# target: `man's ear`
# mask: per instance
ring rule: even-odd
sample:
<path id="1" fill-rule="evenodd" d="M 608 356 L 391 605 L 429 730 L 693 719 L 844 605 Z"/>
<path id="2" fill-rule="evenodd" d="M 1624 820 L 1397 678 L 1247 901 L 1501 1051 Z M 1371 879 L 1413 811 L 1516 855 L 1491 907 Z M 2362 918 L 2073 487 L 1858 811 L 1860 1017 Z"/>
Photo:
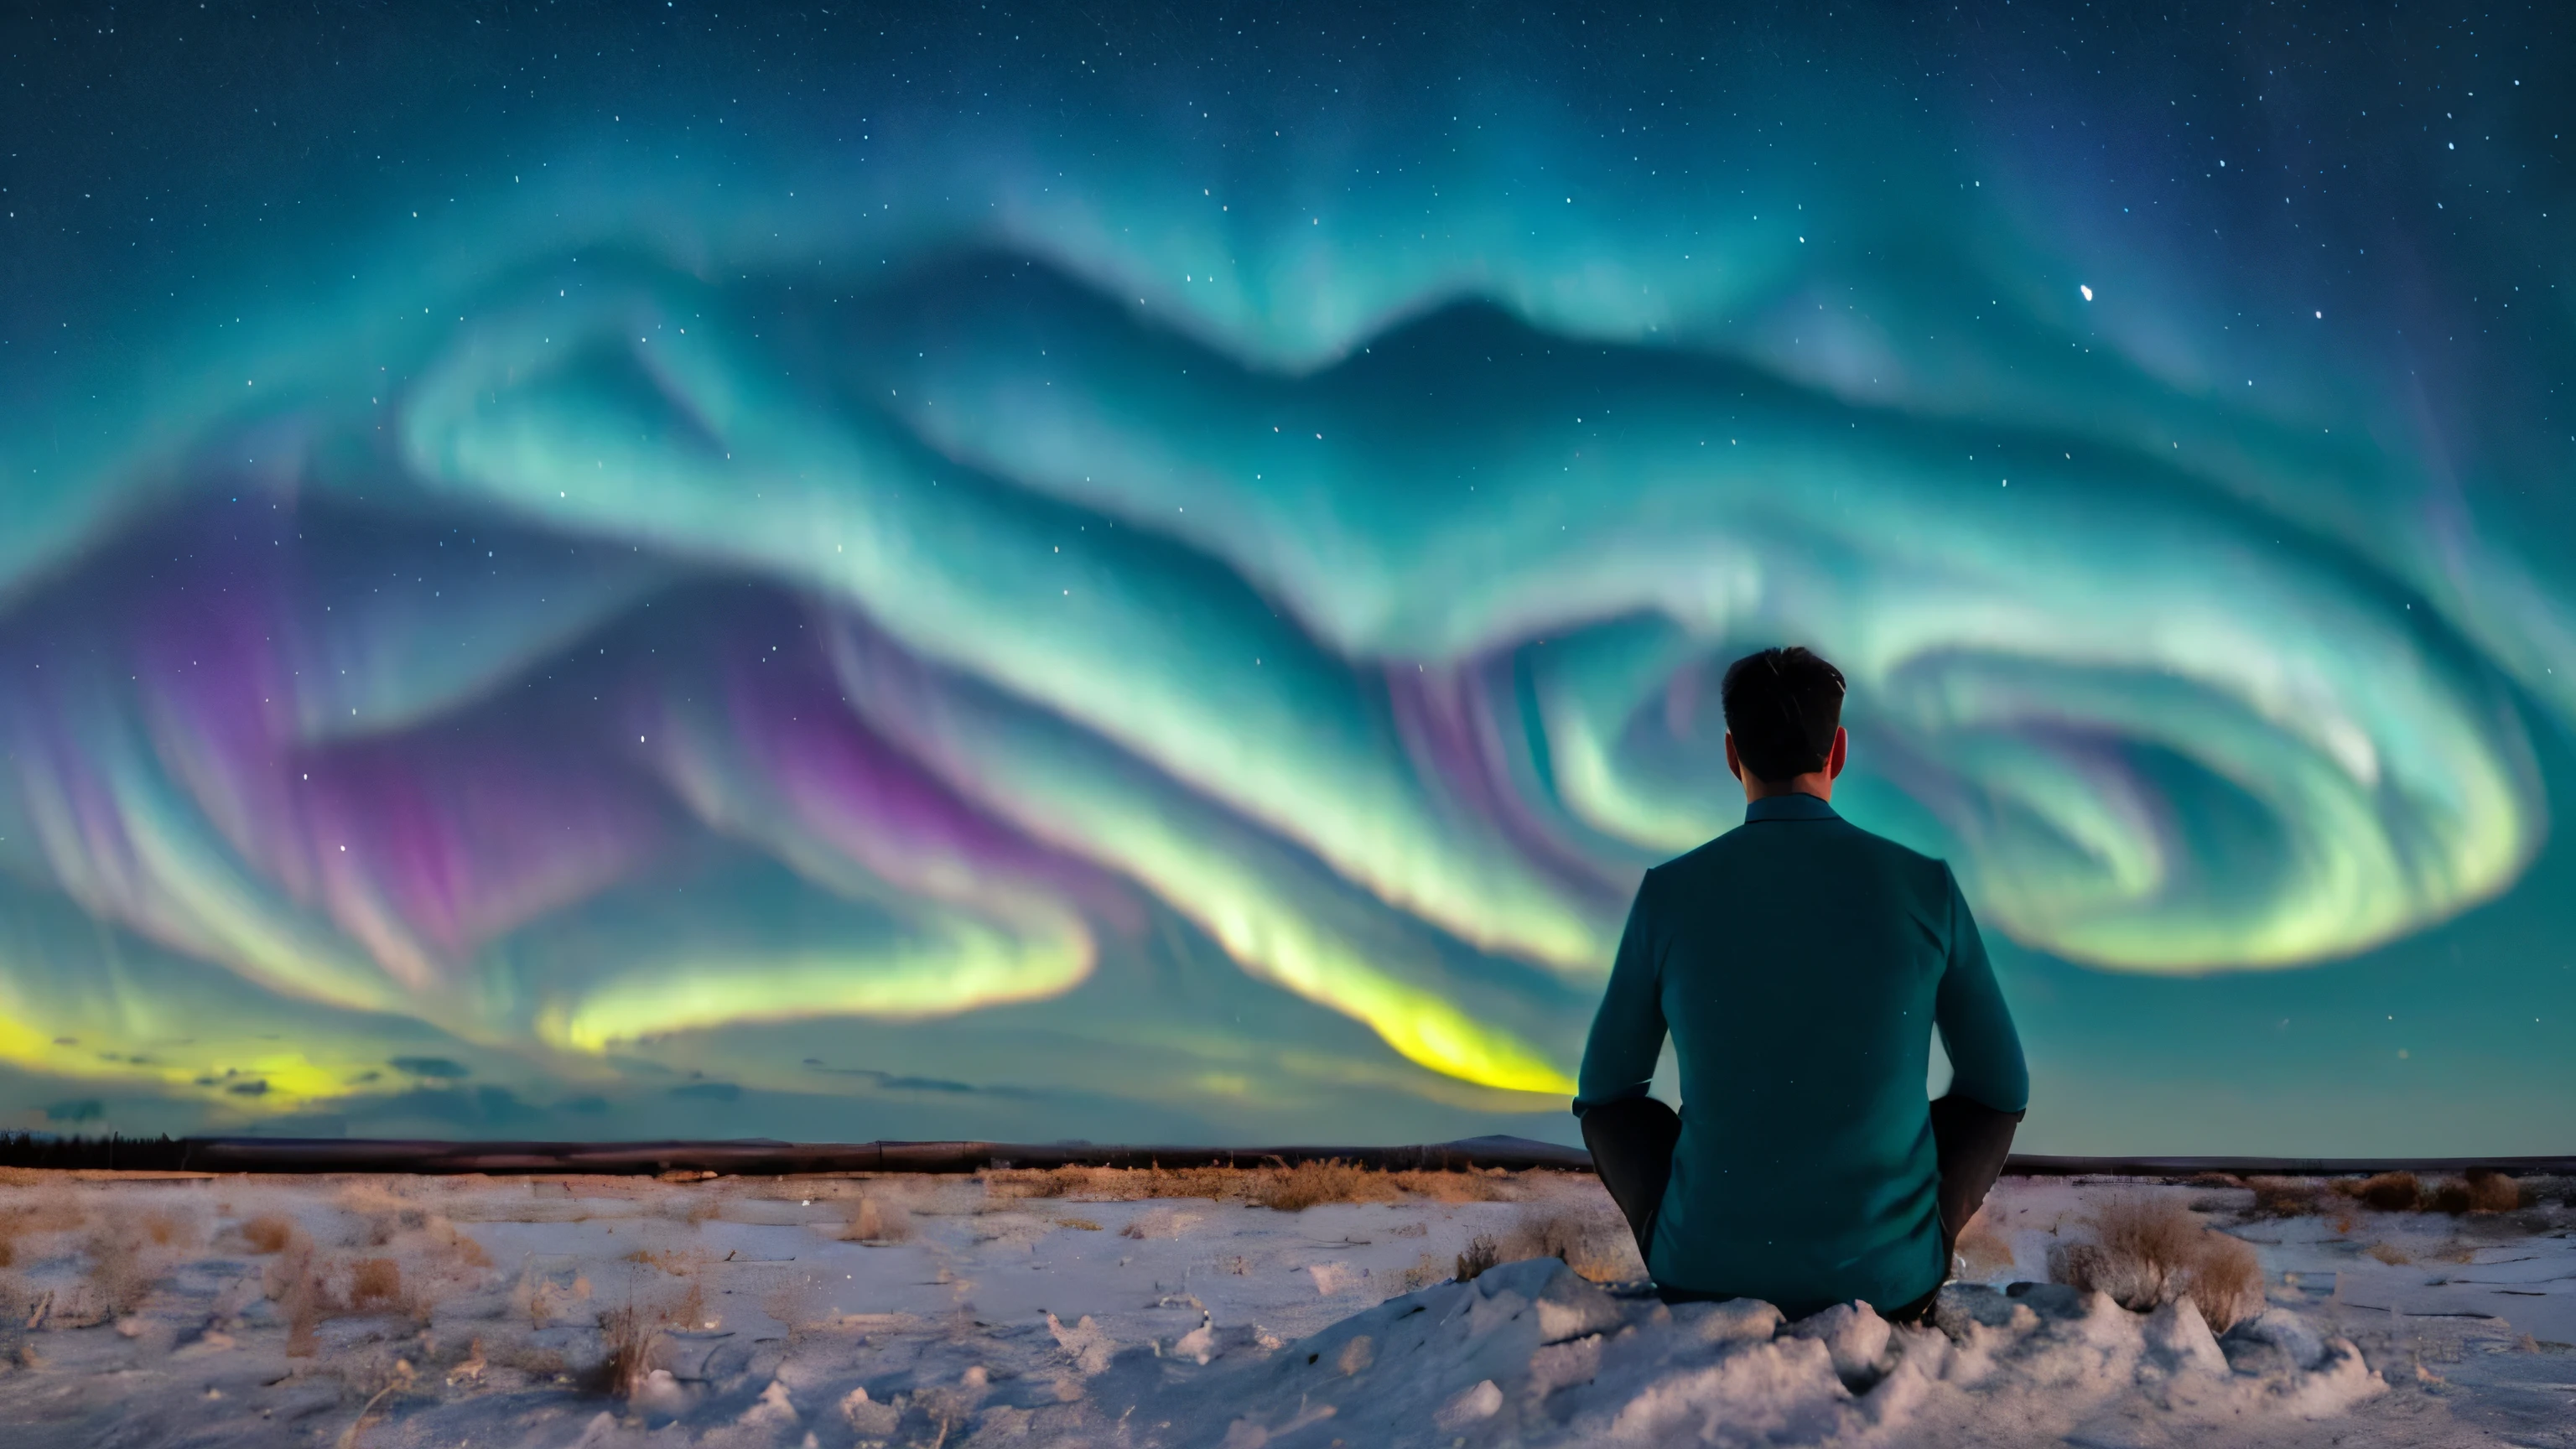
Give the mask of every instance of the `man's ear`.
<path id="1" fill-rule="evenodd" d="M 1838 779 L 1844 770 L 1847 762 L 1847 731 L 1838 725 L 1826 762 L 1828 779 Z"/>
<path id="2" fill-rule="evenodd" d="M 1736 744 L 1730 730 L 1724 737 L 1724 751 L 1726 762 L 1732 775 L 1740 781 L 1743 776 L 1742 768 Z"/>

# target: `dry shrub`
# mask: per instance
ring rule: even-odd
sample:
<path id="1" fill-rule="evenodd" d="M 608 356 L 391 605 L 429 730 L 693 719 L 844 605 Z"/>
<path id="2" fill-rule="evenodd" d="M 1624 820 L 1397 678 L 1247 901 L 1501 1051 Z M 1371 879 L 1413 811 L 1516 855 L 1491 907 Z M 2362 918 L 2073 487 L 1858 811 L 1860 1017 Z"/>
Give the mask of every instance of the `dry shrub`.
<path id="1" fill-rule="evenodd" d="M 280 1253 L 297 1237 L 297 1230 L 291 1219 L 275 1214 L 263 1214 L 244 1222 L 239 1230 L 255 1254 L 266 1255 Z"/>
<path id="2" fill-rule="evenodd" d="M 597 1390 L 629 1398 L 650 1373 L 649 1355 L 657 1336 L 667 1328 L 690 1329 L 698 1327 L 705 1314 L 703 1286 L 694 1275 L 696 1262 L 687 1264 L 688 1276 L 679 1293 L 666 1293 L 641 1304 L 631 1298 L 623 1305 L 597 1314 L 604 1350 L 593 1387 Z M 805 1297 L 811 1291 L 809 1279 L 768 1294 L 764 1306 L 792 1329 L 799 1321 Z M 676 1273 L 684 1271 L 648 1254 L 637 1256 Z"/>
<path id="3" fill-rule="evenodd" d="M 1127 1201 L 1165 1198 L 1244 1199 L 1250 1197 L 1259 1172 L 1217 1167 L 1166 1169 L 1154 1165 L 1141 1169 L 1126 1169 L 1067 1166 L 1053 1169 L 997 1169 L 983 1175 L 987 1194 L 998 1199 L 1057 1198 L 1097 1201 Z"/>
<path id="4" fill-rule="evenodd" d="M 666 1291 L 655 1296 L 646 1308 L 648 1320 L 684 1328 L 695 1327 L 703 1316 L 704 1288 L 697 1275 L 707 1261 L 702 1254 L 663 1251 L 638 1250 L 627 1255 L 626 1261 L 653 1266 L 682 1281 L 677 1295 Z"/>
<path id="5" fill-rule="evenodd" d="M 681 1328 L 694 1328 L 702 1325 L 705 1317 L 704 1285 L 693 1275 L 685 1281 L 681 1297 L 666 1304 L 661 1312 L 665 1320 Z"/>
<path id="6" fill-rule="evenodd" d="M 318 1329 L 324 1306 L 322 1285 L 317 1275 L 308 1271 L 298 1277 L 290 1287 L 281 1304 L 288 1316 L 289 1326 L 285 1352 L 291 1357 L 312 1357 L 319 1353 Z"/>
<path id="7" fill-rule="evenodd" d="M 2222 1332 L 2241 1319 L 2260 1312 L 2264 1302 L 2258 1261 L 2248 1244 L 2205 1227 L 2185 1206 L 2170 1199 L 2118 1198 L 2105 1203 L 2089 1217 L 2095 1242 L 2062 1244 L 2050 1253 L 2051 1278 L 2083 1289 L 2103 1291 L 2124 1308 L 2144 1312 L 2188 1295 L 2214 1332 Z"/>
<path id="8" fill-rule="evenodd" d="M 2490 1169 L 2474 1168 L 2466 1172 L 2464 1184 L 2469 1198 L 2468 1210 L 2474 1212 L 2500 1212 L 2513 1211 L 2524 1205 L 2525 1194 L 2520 1183 L 2514 1178 Z"/>
<path id="9" fill-rule="evenodd" d="M 1089 1196 L 1094 1169 L 1069 1166 L 1055 1169 L 993 1169 L 983 1175 L 987 1195 L 1004 1200 Z"/>
<path id="10" fill-rule="evenodd" d="M 2413 1259 L 2411 1254 L 2392 1244 L 2383 1242 L 2374 1244 L 2365 1250 L 2365 1255 L 2384 1264 L 2392 1266 L 2401 1266 L 2411 1263 Z"/>
<path id="11" fill-rule="evenodd" d="M 1408 1171 L 1391 1174 L 1393 1182 L 1404 1191 L 1442 1203 L 1458 1203 L 1520 1200 L 1523 1195 L 1519 1185 L 1500 1169 L 1489 1171 Z"/>
<path id="12" fill-rule="evenodd" d="M 2256 1177 L 2249 1182 L 2254 1194 L 2253 1213 L 2259 1217 L 2294 1218 L 2318 1211 L 2321 1189 L 2317 1183 L 2301 1179 L 2277 1177 Z"/>
<path id="13" fill-rule="evenodd" d="M 1334 1202 L 1396 1202 L 1411 1194 L 1449 1203 L 1520 1200 L 1524 1193 L 1504 1171 L 1409 1171 L 1391 1174 L 1339 1159 L 1257 1168 L 1208 1167 L 1127 1169 L 1068 1166 L 1049 1169 L 994 1169 L 982 1175 L 988 1196 L 1004 1201 L 1041 1197 L 1093 1201 L 1129 1201 L 1162 1198 L 1200 1198 L 1215 1201 L 1247 1201 L 1286 1212 Z"/>
<path id="14" fill-rule="evenodd" d="M 2411 1211 L 2419 1209 L 2423 1202 L 2422 1185 L 2414 1173 L 2401 1171 L 2377 1174 L 2361 1180 L 2339 1179 L 2334 1185 L 2336 1191 L 2359 1201 L 2369 1207 L 2384 1211 Z"/>
<path id="15" fill-rule="evenodd" d="M 2522 1186 L 2516 1179 L 2490 1169 L 2476 1168 L 2457 1179 L 2447 1179 L 2428 1187 L 2412 1172 L 2385 1172 L 2361 1180 L 2343 1179 L 2333 1184 L 2335 1191 L 2381 1211 L 2438 1211 L 2456 1216 L 2467 1213 L 2512 1211 L 2524 1204 Z"/>
<path id="16" fill-rule="evenodd" d="M 311 1357 L 319 1351 L 318 1326 L 328 1305 L 322 1271 L 310 1240 L 290 1228 L 282 1245 L 274 1250 L 276 1259 L 264 1267 L 261 1277 L 266 1297 L 278 1303 L 288 1318 L 287 1354 L 293 1357 Z"/>
<path id="17" fill-rule="evenodd" d="M 630 1398 L 649 1375 L 648 1354 L 661 1325 L 632 1303 L 602 1312 L 598 1317 L 604 1352 L 597 1373 L 596 1390 L 622 1398 Z"/>
<path id="18" fill-rule="evenodd" d="M 392 1306 L 402 1301 L 402 1278 L 398 1264 L 392 1258 L 371 1258 L 358 1261 L 352 1267 L 350 1298 L 353 1307 L 361 1310 Z"/>
<path id="19" fill-rule="evenodd" d="M 1457 1282 L 1471 1282 L 1489 1269 L 1497 1266 L 1503 1261 L 1500 1246 L 1494 1238 L 1488 1235 L 1479 1234 L 1472 1238 L 1466 1248 L 1456 1256 L 1453 1277 Z"/>
<path id="20" fill-rule="evenodd" d="M 866 1243 L 895 1243 L 908 1240 L 913 1235 L 909 1214 L 899 1205 L 880 1201 L 872 1197 L 862 1197 L 840 1236 L 841 1240 Z"/>
<path id="21" fill-rule="evenodd" d="M 0 1269 L 16 1264 L 17 1239 L 30 1234 L 76 1230 L 86 1225 L 86 1214 L 70 1198 L 56 1195 L 40 1202 L 16 1206 L 0 1211 Z"/>
<path id="22" fill-rule="evenodd" d="M 984 1175 L 984 1196 L 995 1196 L 1003 1201 L 1014 1201 L 1025 1196 L 1087 1196 L 1095 1168 L 993 1168 Z"/>
<path id="23" fill-rule="evenodd" d="M 1365 1169 L 1339 1159 L 1301 1162 L 1283 1171 L 1263 1172 L 1249 1196 L 1254 1202 L 1277 1211 L 1296 1212 L 1312 1206 L 1329 1203 L 1388 1202 L 1399 1200 L 1403 1193 L 1386 1172 Z"/>
<path id="24" fill-rule="evenodd" d="M 194 1221 L 169 1212 L 156 1210 L 145 1214 L 141 1221 L 143 1233 L 154 1246 L 187 1248 L 197 1246 L 198 1236 Z"/>
<path id="25" fill-rule="evenodd" d="M 2251 1245 L 2226 1233 L 2204 1230 L 2201 1254 L 2190 1270 L 2187 1286 L 2195 1304 L 2215 1332 L 2223 1332 L 2237 1322 L 2261 1313 L 2266 1302 L 2260 1259 Z"/>

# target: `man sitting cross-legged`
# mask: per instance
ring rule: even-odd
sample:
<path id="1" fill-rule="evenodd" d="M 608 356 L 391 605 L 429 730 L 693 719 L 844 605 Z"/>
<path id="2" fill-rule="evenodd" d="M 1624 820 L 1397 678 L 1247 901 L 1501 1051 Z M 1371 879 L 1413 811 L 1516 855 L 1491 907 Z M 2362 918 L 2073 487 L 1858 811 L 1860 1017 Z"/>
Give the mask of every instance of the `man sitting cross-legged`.
<path id="1" fill-rule="evenodd" d="M 1667 1300 L 1749 1297 L 1769 1300 L 1793 1318 L 1857 1298 L 1900 1320 L 1925 1315 L 1948 1272 L 1954 1241 L 2001 1169 L 2029 1087 L 2021 1048 L 1971 915 L 1947 866 L 1845 822 L 1828 803 L 1847 756 L 1841 673 L 1805 648 L 1770 649 L 1734 662 L 1722 683 L 1727 761 L 1749 800 L 1743 825 L 1644 875 L 1588 1042 L 1575 1107 L 1604 1182 L 1629 1219 L 1654 1280 Z M 1674 1042 L 1684 1108 L 1679 1116 L 1646 1094 L 1667 1031 Z M 1937 1028 L 1955 1071 L 1949 1096 L 1926 1103 L 1929 1038 Z"/>

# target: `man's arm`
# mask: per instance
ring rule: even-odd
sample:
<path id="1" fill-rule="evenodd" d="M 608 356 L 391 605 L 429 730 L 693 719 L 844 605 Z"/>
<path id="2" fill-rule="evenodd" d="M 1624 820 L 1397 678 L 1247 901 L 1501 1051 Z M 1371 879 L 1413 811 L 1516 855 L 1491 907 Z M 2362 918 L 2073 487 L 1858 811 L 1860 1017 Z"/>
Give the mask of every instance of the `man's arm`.
<path id="1" fill-rule="evenodd" d="M 1596 1105 L 1647 1096 L 1668 1029 L 1661 1007 L 1658 955 L 1649 897 L 1654 878 L 1651 872 L 1641 881 L 1616 955 L 1613 972 L 1591 1028 L 1579 1075 L 1579 1091 L 1573 1105 L 1578 1117 Z"/>
<path id="2" fill-rule="evenodd" d="M 2028 1077 L 2019 1041 L 1968 907 L 1945 865 L 1950 921 L 1950 952 L 1935 1001 L 1936 1024 L 1955 1071 L 1949 1094 L 1929 1106 L 1940 1176 L 1937 1199 L 1943 1230 L 1945 1257 L 1983 1201 L 2008 1158 L 2012 1138 L 2027 1106 Z"/>
<path id="3" fill-rule="evenodd" d="M 1996 981 L 1977 926 L 1955 881 L 1944 864 L 1951 929 L 1948 960 L 1936 995 L 1935 1022 L 1954 1070 L 1951 1094 L 1964 1096 L 1996 1112 L 2018 1114 L 2028 1106 L 2028 1071 L 2015 1028 Z"/>

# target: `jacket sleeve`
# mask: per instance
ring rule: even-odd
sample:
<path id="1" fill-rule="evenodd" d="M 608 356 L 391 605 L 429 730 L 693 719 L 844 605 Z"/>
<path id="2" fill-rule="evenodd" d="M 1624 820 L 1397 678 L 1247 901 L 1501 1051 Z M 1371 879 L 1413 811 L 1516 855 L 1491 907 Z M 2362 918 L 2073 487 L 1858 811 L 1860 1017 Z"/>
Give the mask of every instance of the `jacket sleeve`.
<path id="1" fill-rule="evenodd" d="M 1668 1029 L 1660 1001 L 1660 954 L 1650 898 L 1655 878 L 1651 871 L 1642 880 L 1618 948 L 1610 980 L 1591 1027 L 1579 1075 L 1579 1091 L 1572 1107 L 1578 1117 L 1594 1105 L 1647 1096 Z"/>
<path id="2" fill-rule="evenodd" d="M 1973 918 L 1946 863 L 1941 873 L 1948 898 L 1949 954 L 1935 1000 L 1935 1023 L 1954 1070 L 1951 1092 L 2001 1113 L 2018 1114 L 2028 1105 L 2028 1075 L 2020 1043 Z"/>

